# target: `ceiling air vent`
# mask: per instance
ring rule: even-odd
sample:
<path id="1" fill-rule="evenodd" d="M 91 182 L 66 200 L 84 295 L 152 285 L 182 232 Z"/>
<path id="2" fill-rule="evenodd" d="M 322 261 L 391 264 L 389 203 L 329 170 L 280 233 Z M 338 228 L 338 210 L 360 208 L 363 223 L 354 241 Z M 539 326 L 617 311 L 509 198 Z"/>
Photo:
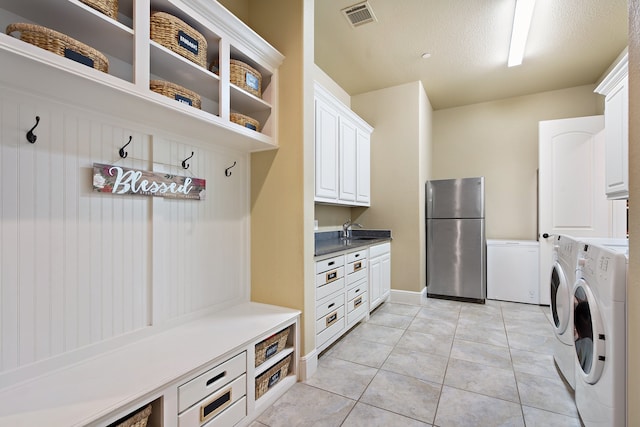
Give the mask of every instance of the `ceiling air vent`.
<path id="1" fill-rule="evenodd" d="M 365 1 L 348 7 L 343 9 L 342 8 L 342 12 L 354 28 L 370 22 L 376 22 L 377 20 L 369 3 Z"/>

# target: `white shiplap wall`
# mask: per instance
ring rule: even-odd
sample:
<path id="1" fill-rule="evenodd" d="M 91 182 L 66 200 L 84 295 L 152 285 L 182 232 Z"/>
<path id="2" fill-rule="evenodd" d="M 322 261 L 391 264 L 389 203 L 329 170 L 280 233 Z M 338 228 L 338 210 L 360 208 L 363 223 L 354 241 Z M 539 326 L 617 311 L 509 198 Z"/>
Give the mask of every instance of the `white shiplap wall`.
<path id="1" fill-rule="evenodd" d="M 187 141 L 121 118 L 102 116 L 0 86 L 0 384 L 4 374 L 87 348 L 95 347 L 128 334 L 179 321 L 200 311 L 225 306 L 248 299 L 248 166 L 248 154 L 229 151 L 216 151 L 208 141 Z M 105 163 L 207 179 L 207 201 L 175 200 L 137 196 L 117 196 L 92 192 L 92 163 Z M 35 116 L 40 116 L 40 123 L 34 132 L 38 138 L 34 145 L 26 141 L 25 132 L 35 124 Z M 132 135 L 127 159 L 119 159 L 118 150 Z M 181 169 L 180 162 L 195 151 L 188 170 Z M 224 172 L 235 160 L 238 164 L 226 178 Z"/>

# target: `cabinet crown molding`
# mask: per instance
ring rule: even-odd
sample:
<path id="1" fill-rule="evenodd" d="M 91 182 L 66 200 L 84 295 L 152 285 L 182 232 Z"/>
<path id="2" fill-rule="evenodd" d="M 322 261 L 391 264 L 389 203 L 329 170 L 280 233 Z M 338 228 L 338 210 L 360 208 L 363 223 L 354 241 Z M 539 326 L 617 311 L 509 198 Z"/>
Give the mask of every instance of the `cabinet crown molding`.
<path id="1" fill-rule="evenodd" d="M 619 61 L 596 88 L 594 92 L 602 95 L 606 95 L 612 91 L 623 79 L 627 77 L 628 73 L 628 54 L 626 51 Z"/>
<path id="2" fill-rule="evenodd" d="M 240 48 L 255 59 L 259 59 L 275 68 L 279 67 L 286 58 L 263 38 L 218 2 L 209 0 L 185 0 L 179 2 L 190 7 L 199 14 L 206 17 L 210 21 L 218 28 L 226 33 L 232 39 L 235 46 Z"/>

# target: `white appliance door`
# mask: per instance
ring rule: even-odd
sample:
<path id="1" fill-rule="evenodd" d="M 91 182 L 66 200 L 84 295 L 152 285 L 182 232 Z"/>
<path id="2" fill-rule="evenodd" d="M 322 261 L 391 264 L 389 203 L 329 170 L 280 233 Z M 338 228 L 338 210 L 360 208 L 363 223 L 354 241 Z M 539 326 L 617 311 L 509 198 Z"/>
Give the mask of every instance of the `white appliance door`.
<path id="1" fill-rule="evenodd" d="M 605 193 L 603 116 L 586 117 L 546 121 L 539 122 L 539 196 L 538 211 L 540 251 L 540 304 L 550 305 L 550 277 L 553 261 L 553 235 L 564 234 L 575 237 L 625 237 L 613 235 L 613 202 L 606 199 Z"/>

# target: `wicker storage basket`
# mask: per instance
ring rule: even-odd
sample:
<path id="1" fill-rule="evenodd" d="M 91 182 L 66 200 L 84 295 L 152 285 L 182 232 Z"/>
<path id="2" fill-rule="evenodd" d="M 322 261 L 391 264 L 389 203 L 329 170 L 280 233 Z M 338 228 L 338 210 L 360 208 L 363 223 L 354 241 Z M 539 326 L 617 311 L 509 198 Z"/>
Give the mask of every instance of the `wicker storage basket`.
<path id="1" fill-rule="evenodd" d="M 259 131 L 260 123 L 256 120 L 250 117 L 237 113 L 230 113 L 230 120 L 231 122 L 239 124 L 244 127 L 257 131 Z"/>
<path id="2" fill-rule="evenodd" d="M 152 411 L 152 407 L 149 403 L 149 405 L 140 411 L 134 414 L 130 417 L 120 422 L 116 422 L 116 424 L 112 427 L 146 427 L 149 417 Z"/>
<path id="3" fill-rule="evenodd" d="M 32 24 L 22 23 L 14 23 L 8 25 L 6 29 L 7 35 L 19 31 L 21 40 L 59 55 L 99 70 L 104 72 L 108 72 L 108 59 L 100 52 L 66 35 L 44 27 Z"/>
<path id="4" fill-rule="evenodd" d="M 199 65 L 206 68 L 207 40 L 197 31 L 178 18 L 165 12 L 152 12 L 150 20 L 150 38 L 165 47 Z"/>
<path id="5" fill-rule="evenodd" d="M 198 94 L 177 84 L 161 80 L 150 80 L 150 89 L 155 92 L 163 95 L 175 100 L 189 105 L 199 109 L 201 108 L 201 99 Z"/>
<path id="6" fill-rule="evenodd" d="M 99 11 L 113 19 L 117 20 L 118 10 L 118 0 L 79 0 L 83 3 Z"/>
<path id="7" fill-rule="evenodd" d="M 255 379 L 255 399 L 257 400 L 263 395 L 272 387 L 278 383 L 279 381 L 287 376 L 292 357 L 291 354 Z"/>
<path id="8" fill-rule="evenodd" d="M 277 333 L 255 345 L 255 365 L 256 367 L 260 365 L 268 359 L 284 349 L 285 348 L 289 333 L 289 327 Z"/>
<path id="9" fill-rule="evenodd" d="M 239 87 L 258 97 L 262 98 L 262 77 L 261 73 L 244 62 L 230 58 L 230 82 Z M 219 74 L 219 62 L 216 60 L 210 64 L 210 70 L 216 74 Z"/>

